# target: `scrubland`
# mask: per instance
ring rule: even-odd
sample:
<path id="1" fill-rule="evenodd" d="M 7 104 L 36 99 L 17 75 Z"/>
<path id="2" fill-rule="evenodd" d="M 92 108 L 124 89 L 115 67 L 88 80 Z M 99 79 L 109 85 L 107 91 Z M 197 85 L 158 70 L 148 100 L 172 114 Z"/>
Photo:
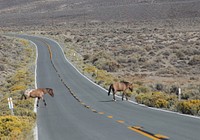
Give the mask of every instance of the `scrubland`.
<path id="1" fill-rule="evenodd" d="M 11 139 L 13 140 L 18 139 L 22 140 L 29 139 L 33 139 L 33 129 L 35 125 L 36 114 L 33 111 L 34 100 L 30 99 L 25 101 L 20 99 L 21 98 L 21 94 L 25 89 L 29 88 L 34 88 L 34 77 L 35 57 L 36 55 L 34 46 L 27 41 L 19 39 L 15 39 L 1 35 L 0 36 L 0 43 L 1 41 L 0 50 L 0 88 L 0 100 L 1 104 L 0 109 L 0 139 L 4 140 L 5 139 Z M 14 107 L 14 117 L 8 107 L 8 103 L 7 98 L 11 96 L 13 101 Z"/>
<path id="2" fill-rule="evenodd" d="M 133 23 L 123 22 L 96 22 L 74 23 L 45 26 L 10 27 L 1 29 L 2 33 L 6 33 L 11 31 L 21 34 L 27 34 L 45 36 L 56 40 L 61 45 L 68 60 L 72 62 L 82 73 L 98 84 L 107 89 L 112 82 L 119 81 L 127 81 L 134 84 L 134 92 L 128 92 L 130 99 L 142 104 L 152 107 L 160 108 L 177 112 L 193 115 L 200 115 L 200 59 L 200 37 L 199 24 L 195 24 L 191 26 L 187 24 L 182 25 L 173 23 L 173 27 L 170 22 L 166 23 L 148 22 L 137 22 Z M 1 112 L 0 121 L 0 137 L 3 139 L 17 137 L 21 139 L 30 139 L 34 137 L 31 132 L 34 126 L 36 115 L 33 111 L 33 99 L 20 101 L 21 94 L 27 88 L 34 88 L 35 47 L 27 41 L 20 39 L 6 37 L 1 34 L 0 57 L 0 87 Z M 7 103 L 7 97 L 13 97 L 15 107 L 14 112 L 15 116 L 11 116 Z M 182 92 L 180 102 L 178 99 L 178 90 L 180 87 Z"/>

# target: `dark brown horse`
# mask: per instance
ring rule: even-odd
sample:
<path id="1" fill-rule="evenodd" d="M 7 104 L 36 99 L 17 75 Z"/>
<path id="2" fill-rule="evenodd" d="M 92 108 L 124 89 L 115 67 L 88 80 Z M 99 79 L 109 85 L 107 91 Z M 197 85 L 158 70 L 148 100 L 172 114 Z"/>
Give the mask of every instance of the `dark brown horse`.
<path id="1" fill-rule="evenodd" d="M 120 91 L 124 92 L 122 94 L 122 101 L 124 97 L 124 94 L 126 96 L 126 100 L 128 100 L 127 93 L 126 92 L 128 88 L 132 93 L 133 89 L 133 85 L 131 83 L 123 81 L 119 82 L 117 82 L 110 85 L 108 93 L 108 97 L 109 96 L 112 89 L 113 94 L 113 100 L 116 101 L 115 96 L 116 92 Z"/>
<path id="2" fill-rule="evenodd" d="M 39 105 L 39 100 L 42 99 L 44 103 L 45 107 L 47 105 L 44 98 L 44 95 L 48 93 L 50 95 L 53 97 L 54 97 L 53 89 L 49 88 L 39 88 L 37 89 L 27 89 L 22 95 L 21 99 L 22 101 L 23 97 L 26 99 L 28 98 L 26 97 L 37 98 L 38 98 L 37 103 L 37 108 Z"/>

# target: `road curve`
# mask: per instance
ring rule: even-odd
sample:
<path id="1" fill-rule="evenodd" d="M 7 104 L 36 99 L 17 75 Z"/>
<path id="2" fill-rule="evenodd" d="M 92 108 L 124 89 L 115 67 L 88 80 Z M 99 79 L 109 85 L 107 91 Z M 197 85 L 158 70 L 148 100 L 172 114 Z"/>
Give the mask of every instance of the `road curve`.
<path id="1" fill-rule="evenodd" d="M 179 114 L 160 111 L 128 102 L 119 100 L 114 102 L 107 95 L 106 91 L 93 83 L 83 76 L 67 61 L 59 44 L 52 40 L 46 38 L 23 35 L 18 35 L 18 37 L 24 38 L 33 42 L 37 45 L 38 52 L 37 67 L 36 73 L 37 87 L 50 87 L 54 89 L 55 97 L 53 98 L 47 95 L 45 97 L 47 104 L 46 108 L 41 101 L 40 106 L 37 110 L 38 140 L 43 140 L 67 140 L 65 139 L 74 140 L 123 140 L 121 139 L 130 140 L 146 140 L 150 139 L 159 140 L 163 139 L 180 140 L 198 140 L 200 136 L 199 129 L 200 131 L 200 119 L 198 118 L 185 116 Z"/>

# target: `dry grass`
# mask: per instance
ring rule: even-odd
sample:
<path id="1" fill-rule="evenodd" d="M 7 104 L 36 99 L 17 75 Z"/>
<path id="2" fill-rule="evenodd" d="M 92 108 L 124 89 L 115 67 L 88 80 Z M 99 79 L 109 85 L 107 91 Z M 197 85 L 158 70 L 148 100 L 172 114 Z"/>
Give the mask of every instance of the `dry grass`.
<path id="1" fill-rule="evenodd" d="M 1 104 L 0 108 L 1 112 L 0 113 L 0 139 L 19 139 L 23 140 L 28 139 L 33 139 L 32 130 L 35 124 L 36 115 L 33 111 L 33 107 L 34 101 L 32 100 L 22 101 L 20 100 L 21 94 L 26 88 L 30 87 L 34 87 L 34 69 L 35 51 L 34 47 L 30 45 L 30 43 L 24 40 L 14 39 L 6 37 L 0 35 L 0 39 L 2 44 L 0 46 L 0 56 L 5 59 L 0 59 L 1 63 L 0 77 L 1 81 L 0 86 L 1 86 L 0 91 L 0 98 Z M 14 116 L 9 115 L 11 114 L 7 104 L 7 98 L 12 96 L 14 107 Z"/>

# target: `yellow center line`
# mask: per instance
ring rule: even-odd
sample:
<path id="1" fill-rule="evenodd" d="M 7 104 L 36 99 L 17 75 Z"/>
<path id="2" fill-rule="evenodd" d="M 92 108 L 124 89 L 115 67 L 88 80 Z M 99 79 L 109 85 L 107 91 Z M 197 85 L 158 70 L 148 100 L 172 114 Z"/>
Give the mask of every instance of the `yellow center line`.
<path id="1" fill-rule="evenodd" d="M 106 114 L 103 112 L 98 112 L 98 114 Z"/>
<path id="2" fill-rule="evenodd" d="M 89 109 L 90 107 L 91 106 L 86 106 L 88 105 L 84 106 Z"/>
<path id="3" fill-rule="evenodd" d="M 117 120 L 118 123 L 124 123 L 126 121 L 121 120 Z"/>
<path id="4" fill-rule="evenodd" d="M 91 109 L 92 111 L 96 113 L 97 111 L 95 109 Z"/>
<path id="5" fill-rule="evenodd" d="M 106 116 L 109 118 L 113 118 L 113 116 Z"/>
<path id="6" fill-rule="evenodd" d="M 139 129 L 133 127 L 129 127 L 127 128 L 138 133 L 142 135 L 152 139 L 155 140 L 162 140 L 160 139 L 145 132 Z"/>
<path id="7" fill-rule="evenodd" d="M 52 55 L 51 46 L 45 41 L 43 40 L 41 41 L 47 45 L 50 56 L 51 61 L 52 59 Z"/>
<path id="8" fill-rule="evenodd" d="M 85 105 L 85 103 L 83 102 L 79 102 L 83 105 Z"/>
<path id="9" fill-rule="evenodd" d="M 137 129 L 142 129 L 142 127 L 140 126 L 132 126 Z"/>
<path id="10" fill-rule="evenodd" d="M 161 139 L 169 139 L 169 137 L 159 134 L 155 134 L 154 136 Z"/>

